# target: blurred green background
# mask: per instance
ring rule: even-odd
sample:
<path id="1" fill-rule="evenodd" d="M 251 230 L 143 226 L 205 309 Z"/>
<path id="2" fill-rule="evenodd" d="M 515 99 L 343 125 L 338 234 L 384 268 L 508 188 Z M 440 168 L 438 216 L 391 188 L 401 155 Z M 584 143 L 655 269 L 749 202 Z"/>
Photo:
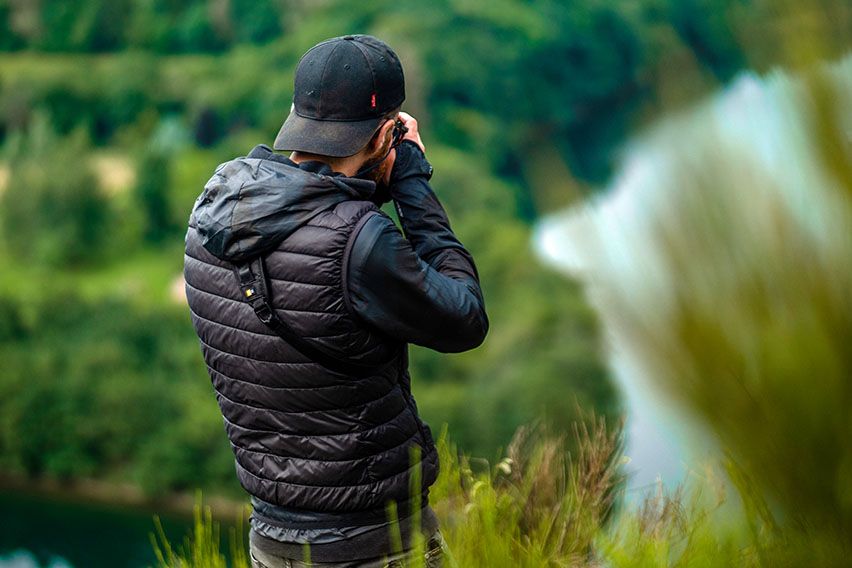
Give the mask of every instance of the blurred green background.
<path id="1" fill-rule="evenodd" d="M 413 389 L 423 416 L 435 429 L 447 422 L 452 438 L 467 452 L 492 459 L 519 425 L 541 418 L 566 431 L 582 406 L 614 420 L 623 408 L 607 368 L 599 324 L 580 287 L 542 264 L 530 247 L 533 225 L 543 214 L 592 198 L 612 175 L 624 141 L 650 123 L 719 88 L 745 68 L 763 72 L 779 64 L 794 68 L 807 62 L 813 44 L 793 38 L 819 37 L 819 56 L 836 57 L 849 47 L 852 7 L 829 0 L 801 3 L 748 0 L 445 0 L 441 1 L 265 0 L 0 0 L 0 481 L 10 486 L 29 480 L 99 480 L 155 497 L 202 487 L 207 493 L 243 498 L 235 479 L 232 456 L 182 293 L 183 236 L 191 206 L 217 164 L 271 141 L 290 108 L 293 70 L 302 52 L 324 38 L 351 33 L 371 33 L 387 41 L 402 58 L 408 86 L 404 109 L 419 118 L 435 173 L 432 183 L 447 208 L 454 229 L 477 260 L 492 328 L 483 347 L 452 357 L 412 347 Z"/>

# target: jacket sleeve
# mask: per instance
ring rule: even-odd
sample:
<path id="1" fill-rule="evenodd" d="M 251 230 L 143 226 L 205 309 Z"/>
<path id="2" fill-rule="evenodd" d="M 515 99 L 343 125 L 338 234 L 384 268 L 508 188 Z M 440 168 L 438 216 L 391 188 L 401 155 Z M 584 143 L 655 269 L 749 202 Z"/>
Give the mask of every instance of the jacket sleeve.
<path id="1" fill-rule="evenodd" d="M 399 214 L 405 237 L 390 218 L 383 214 L 371 216 L 354 237 L 348 260 L 347 280 L 348 300 L 353 311 L 366 322 L 392 337 L 443 352 L 460 352 L 474 348 L 483 342 L 488 330 L 488 322 L 476 268 L 470 254 L 453 234 L 444 210 L 428 183 L 431 168 L 419 148 L 411 142 L 404 142 L 399 148 L 390 190 Z"/>

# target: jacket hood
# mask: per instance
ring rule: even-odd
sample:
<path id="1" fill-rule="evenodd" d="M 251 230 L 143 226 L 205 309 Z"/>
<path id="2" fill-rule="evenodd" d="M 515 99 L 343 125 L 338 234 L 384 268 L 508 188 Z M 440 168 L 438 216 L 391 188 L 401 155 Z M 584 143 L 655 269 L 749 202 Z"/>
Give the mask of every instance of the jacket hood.
<path id="1" fill-rule="evenodd" d="M 346 200 L 369 200 L 376 188 L 373 181 L 347 177 L 330 169 L 329 165 L 316 161 L 296 163 L 281 155 L 273 153 L 267 145 L 258 145 L 247 156 L 234 159 L 219 165 L 195 203 L 191 215 L 205 249 L 222 260 L 239 263 L 273 248 L 282 240 L 319 214 Z"/>

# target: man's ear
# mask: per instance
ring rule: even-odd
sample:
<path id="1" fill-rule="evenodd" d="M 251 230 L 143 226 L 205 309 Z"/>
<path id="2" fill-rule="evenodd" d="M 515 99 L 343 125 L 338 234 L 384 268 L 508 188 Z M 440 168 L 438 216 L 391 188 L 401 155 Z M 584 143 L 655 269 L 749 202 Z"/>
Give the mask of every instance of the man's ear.
<path id="1" fill-rule="evenodd" d="M 370 145 L 371 152 L 375 152 L 384 146 L 389 137 L 395 123 L 393 119 L 388 119 L 383 124 L 371 140 Z"/>

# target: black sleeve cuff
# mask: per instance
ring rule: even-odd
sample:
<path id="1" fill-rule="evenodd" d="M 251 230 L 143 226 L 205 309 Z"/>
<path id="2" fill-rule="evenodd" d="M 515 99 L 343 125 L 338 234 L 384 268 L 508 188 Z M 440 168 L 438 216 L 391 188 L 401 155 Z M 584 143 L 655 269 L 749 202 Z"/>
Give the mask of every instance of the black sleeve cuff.
<path id="1" fill-rule="evenodd" d="M 414 176 L 423 176 L 428 180 L 432 178 L 433 169 L 422 151 L 416 143 L 410 140 L 403 140 L 401 144 L 396 148 L 396 156 L 390 179 L 391 186 L 404 179 Z"/>

